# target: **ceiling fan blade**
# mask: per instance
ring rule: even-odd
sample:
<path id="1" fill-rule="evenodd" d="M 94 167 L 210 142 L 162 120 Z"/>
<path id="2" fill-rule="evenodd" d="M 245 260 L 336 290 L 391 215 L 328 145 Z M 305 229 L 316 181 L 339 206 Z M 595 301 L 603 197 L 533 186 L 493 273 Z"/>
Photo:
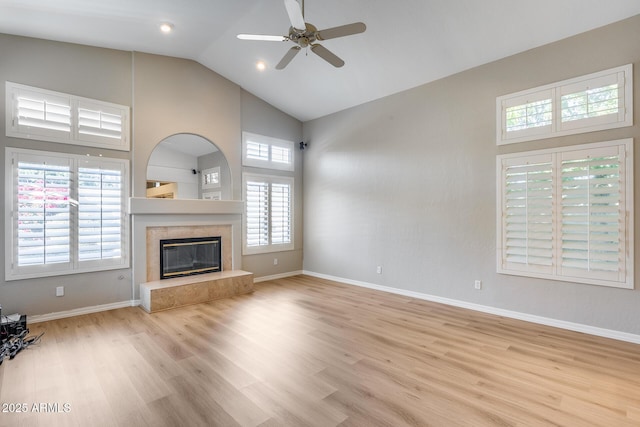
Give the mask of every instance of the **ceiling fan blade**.
<path id="1" fill-rule="evenodd" d="M 286 36 L 266 35 L 246 34 L 239 34 L 238 33 L 237 38 L 243 40 L 269 41 L 286 41 L 290 39 Z"/>
<path id="2" fill-rule="evenodd" d="M 319 40 L 325 40 L 361 33 L 366 30 L 366 25 L 361 22 L 354 23 L 340 26 L 318 31 L 316 34 L 316 38 Z"/>
<path id="3" fill-rule="evenodd" d="M 295 46 L 290 49 L 287 52 L 281 60 L 275 67 L 277 70 L 281 70 L 285 68 L 298 53 L 301 49 L 299 46 Z"/>
<path id="4" fill-rule="evenodd" d="M 306 26 L 301 8 L 299 3 L 295 0 L 284 0 L 285 7 L 289 16 L 290 21 L 293 28 L 300 31 L 304 32 L 306 30 Z"/>
<path id="5" fill-rule="evenodd" d="M 313 52 L 332 65 L 336 67 L 341 67 L 345 64 L 343 60 L 321 45 L 317 44 L 313 44 L 311 47 L 312 52 Z"/>

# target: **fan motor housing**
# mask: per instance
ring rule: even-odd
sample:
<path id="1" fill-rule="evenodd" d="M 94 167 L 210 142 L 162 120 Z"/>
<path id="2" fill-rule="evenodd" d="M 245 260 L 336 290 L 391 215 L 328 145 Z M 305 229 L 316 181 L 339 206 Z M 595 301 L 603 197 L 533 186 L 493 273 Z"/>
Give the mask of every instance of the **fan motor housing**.
<path id="1" fill-rule="evenodd" d="M 289 39 L 293 42 L 299 45 L 300 47 L 305 48 L 317 40 L 316 34 L 318 30 L 313 24 L 305 23 L 307 29 L 303 32 L 293 27 L 290 27 L 289 34 Z"/>

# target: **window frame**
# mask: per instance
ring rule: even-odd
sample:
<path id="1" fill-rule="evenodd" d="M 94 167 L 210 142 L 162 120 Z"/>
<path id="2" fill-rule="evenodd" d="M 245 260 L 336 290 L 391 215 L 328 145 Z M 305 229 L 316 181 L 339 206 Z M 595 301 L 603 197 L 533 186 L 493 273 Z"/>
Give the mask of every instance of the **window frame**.
<path id="1" fill-rule="evenodd" d="M 295 182 L 294 178 L 289 176 L 272 175 L 245 172 L 242 177 L 244 208 L 242 235 L 243 237 L 243 255 L 249 255 L 276 252 L 290 251 L 294 249 L 295 244 L 294 225 L 295 221 L 294 216 L 294 196 Z M 248 246 L 248 234 L 247 229 L 249 216 L 248 212 L 249 206 L 247 195 L 247 185 L 252 179 L 269 184 L 268 197 L 268 220 L 269 224 L 268 229 L 268 244 L 253 246 Z M 290 199 L 289 200 L 289 229 L 290 241 L 286 243 L 273 243 L 272 224 L 272 184 L 283 184 L 289 186 Z"/>
<path id="2" fill-rule="evenodd" d="M 633 64 L 628 64 L 586 75 L 505 95 L 496 98 L 496 145 L 502 145 L 596 131 L 633 126 Z M 618 84 L 618 108 L 616 114 L 610 114 L 571 120 L 564 120 L 562 116 L 562 102 L 563 96 L 580 93 L 582 88 L 589 89 L 592 84 L 597 88 L 606 82 L 614 82 Z M 507 123 L 506 112 L 509 107 L 526 105 L 544 99 L 551 99 L 552 113 L 551 125 L 537 127 L 533 126 L 518 130 L 507 132 Z"/>
<path id="3" fill-rule="evenodd" d="M 5 85 L 6 121 L 6 136 L 11 137 L 60 143 L 125 151 L 130 151 L 130 110 L 128 106 L 87 98 L 20 84 L 7 81 Z M 37 126 L 20 125 L 18 114 L 18 98 L 24 94 L 31 96 L 37 100 L 50 100 L 61 103 L 68 107 L 70 111 L 69 118 L 69 131 L 54 130 Z M 81 117 L 80 110 L 84 110 L 119 117 L 120 123 L 120 137 L 108 136 L 108 131 L 102 131 L 87 132 L 81 124 Z M 99 125 L 102 127 L 102 120 Z"/>
<path id="4" fill-rule="evenodd" d="M 129 218 L 126 212 L 126 208 L 129 195 L 129 161 L 124 159 L 68 154 L 8 147 L 5 150 L 5 195 L 6 199 L 5 210 L 5 280 L 8 281 L 118 269 L 129 268 L 130 259 L 129 248 Z M 17 213 L 18 169 L 17 162 L 21 159 L 40 159 L 54 163 L 65 163 L 69 165 L 70 171 L 69 198 L 69 261 L 61 263 L 40 264 L 28 266 L 17 266 L 18 250 L 17 219 L 13 212 Z M 79 194 L 80 184 L 77 178 L 80 168 L 111 164 L 111 170 L 121 170 L 120 213 L 120 257 L 100 259 L 80 260 L 80 227 Z"/>
<path id="5" fill-rule="evenodd" d="M 295 161 L 294 142 L 244 131 L 242 133 L 242 165 L 244 166 L 286 171 L 293 172 L 295 169 Z M 262 144 L 267 146 L 267 159 L 257 159 L 249 157 L 249 152 L 248 145 L 252 142 Z M 289 162 L 283 162 L 274 160 L 273 148 L 284 148 L 288 150 L 289 154 Z"/>
<path id="6" fill-rule="evenodd" d="M 496 243 L 497 253 L 496 260 L 498 273 L 620 288 L 627 289 L 634 289 L 634 254 L 633 147 L 633 138 L 617 140 L 499 155 L 497 157 L 497 195 L 496 199 L 497 236 Z M 561 264 L 563 225 L 569 224 L 569 220 L 562 222 L 563 195 L 567 196 L 569 191 L 562 193 L 562 159 L 581 154 L 575 158 L 596 156 L 606 150 L 612 151 L 615 147 L 625 157 L 619 161 L 620 171 L 619 183 L 621 196 L 620 203 L 624 205 L 620 207 L 622 217 L 618 217 L 622 235 L 619 236 L 618 253 L 622 255 L 618 262 L 618 270 L 604 275 L 598 271 L 589 270 L 576 273 Z M 552 246 L 549 253 L 552 265 L 546 266 L 541 263 L 525 263 L 516 266 L 507 264 L 507 213 L 505 208 L 506 192 L 505 187 L 506 179 L 505 174 L 506 166 L 542 164 L 547 161 L 551 162 L 552 176 L 552 189 L 549 190 L 552 206 L 549 213 L 552 224 L 551 238 Z M 527 180 L 526 188 L 531 189 Z M 589 216 L 590 223 L 594 217 Z M 619 277 L 611 279 L 615 274 Z"/>

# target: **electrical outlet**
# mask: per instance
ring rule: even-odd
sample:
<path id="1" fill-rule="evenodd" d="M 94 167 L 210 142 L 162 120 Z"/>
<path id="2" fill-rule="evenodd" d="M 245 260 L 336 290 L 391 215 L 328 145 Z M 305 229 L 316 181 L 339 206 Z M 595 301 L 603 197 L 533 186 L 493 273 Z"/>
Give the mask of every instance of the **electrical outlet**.
<path id="1" fill-rule="evenodd" d="M 482 281 L 480 280 L 475 280 L 474 285 L 475 289 L 479 290 L 482 289 Z"/>
<path id="2" fill-rule="evenodd" d="M 382 274 L 382 268 L 381 266 L 377 266 L 376 271 L 377 274 Z"/>
<path id="3" fill-rule="evenodd" d="M 60 297 L 64 296 L 64 286 L 60 286 L 56 287 L 56 297 Z"/>
<path id="4" fill-rule="evenodd" d="M 273 260 L 273 265 L 278 265 L 278 260 L 279 259 L 275 258 Z"/>

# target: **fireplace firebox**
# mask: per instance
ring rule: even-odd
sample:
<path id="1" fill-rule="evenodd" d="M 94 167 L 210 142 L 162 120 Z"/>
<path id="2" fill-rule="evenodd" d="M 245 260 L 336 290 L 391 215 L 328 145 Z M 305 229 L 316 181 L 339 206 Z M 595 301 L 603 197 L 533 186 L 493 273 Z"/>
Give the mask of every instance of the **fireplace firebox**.
<path id="1" fill-rule="evenodd" d="M 222 271 L 221 244 L 221 236 L 215 237 L 208 237 L 165 239 L 160 240 L 160 278 L 163 279 Z"/>

